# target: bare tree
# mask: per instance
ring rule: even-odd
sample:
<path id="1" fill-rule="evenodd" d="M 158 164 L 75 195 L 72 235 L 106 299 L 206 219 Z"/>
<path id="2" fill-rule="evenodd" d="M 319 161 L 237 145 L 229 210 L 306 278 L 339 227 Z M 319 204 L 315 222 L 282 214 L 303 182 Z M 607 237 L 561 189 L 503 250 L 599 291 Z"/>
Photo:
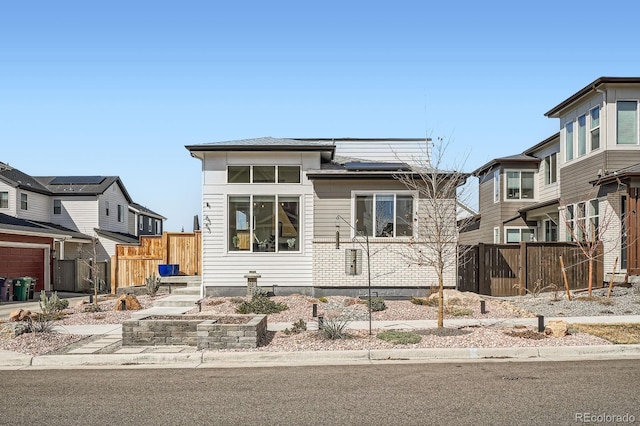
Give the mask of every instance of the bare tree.
<path id="1" fill-rule="evenodd" d="M 408 244 L 402 248 L 402 254 L 409 263 L 421 267 L 431 267 L 435 272 L 437 277 L 438 299 L 438 327 L 443 327 L 444 313 L 444 285 L 447 272 L 456 270 L 458 259 L 458 238 L 459 230 L 467 225 L 467 220 L 457 220 L 457 212 L 461 197 L 462 186 L 466 183 L 468 174 L 459 172 L 460 168 L 445 170 L 442 165 L 450 142 L 438 137 L 431 147 L 426 140 L 425 157 L 413 161 L 407 173 L 397 173 L 396 178 L 418 195 L 418 207 L 413 219 L 413 234 Z"/>
<path id="2" fill-rule="evenodd" d="M 95 310 L 99 310 L 98 299 L 98 295 L 101 283 L 104 283 L 103 278 L 101 275 L 100 265 L 97 261 L 97 255 L 98 237 L 93 236 L 91 240 L 90 257 L 87 259 L 82 259 L 82 262 L 87 266 L 87 272 L 84 277 L 85 280 L 90 283 L 93 290 L 93 302 Z"/>

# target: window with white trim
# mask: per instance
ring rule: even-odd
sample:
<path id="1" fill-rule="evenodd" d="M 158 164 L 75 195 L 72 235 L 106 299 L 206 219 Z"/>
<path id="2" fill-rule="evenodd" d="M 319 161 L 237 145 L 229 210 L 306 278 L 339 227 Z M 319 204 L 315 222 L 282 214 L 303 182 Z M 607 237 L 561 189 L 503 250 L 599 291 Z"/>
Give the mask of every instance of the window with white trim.
<path id="1" fill-rule="evenodd" d="M 272 183 L 289 184 L 301 182 L 301 167 L 297 165 L 252 165 L 229 165 L 227 168 L 227 175 L 228 183 Z"/>
<path id="2" fill-rule="evenodd" d="M 4 191 L 2 192 L 0 192 L 0 209 L 8 209 L 9 206 L 8 201 L 9 201 L 8 192 Z"/>
<path id="3" fill-rule="evenodd" d="M 161 233 L 160 228 L 161 228 L 160 225 L 161 224 L 160 220 L 156 220 L 155 223 L 155 234 L 158 235 Z"/>
<path id="4" fill-rule="evenodd" d="M 568 122 L 565 126 L 565 161 L 571 161 L 574 157 L 574 141 L 573 122 Z"/>
<path id="5" fill-rule="evenodd" d="M 62 210 L 61 201 L 60 199 L 54 199 L 53 202 L 53 214 L 56 215 L 60 215 Z"/>
<path id="6" fill-rule="evenodd" d="M 596 198 L 591 200 L 566 206 L 567 235 L 567 241 L 596 241 L 599 237 L 599 202 Z"/>
<path id="7" fill-rule="evenodd" d="M 535 241 L 535 229 L 523 227 L 515 228 L 505 228 L 505 242 L 508 243 L 531 242 Z"/>
<path id="8" fill-rule="evenodd" d="M 498 227 L 494 227 L 493 230 L 493 243 L 495 244 L 499 244 L 500 242 L 500 228 Z"/>
<path id="9" fill-rule="evenodd" d="M 109 209 L 109 201 L 105 201 L 105 214 L 108 218 L 110 212 Z"/>
<path id="10" fill-rule="evenodd" d="M 409 194 L 383 193 L 375 193 L 371 194 L 355 195 L 355 222 L 354 227 L 359 235 L 373 237 L 408 237 L 413 236 L 413 196 Z"/>
<path id="11" fill-rule="evenodd" d="M 590 147 L 591 151 L 599 149 L 600 145 L 600 108 L 601 107 L 597 106 L 590 110 Z"/>
<path id="12" fill-rule="evenodd" d="M 117 205 L 117 221 L 119 222 L 123 222 L 124 214 L 124 210 L 122 205 Z"/>
<path id="13" fill-rule="evenodd" d="M 148 218 L 148 232 L 151 232 L 152 230 L 152 222 L 153 222 L 152 218 Z"/>
<path id="14" fill-rule="evenodd" d="M 544 235 L 545 241 L 550 242 L 554 242 L 558 241 L 558 229 L 557 222 L 552 219 L 546 219 L 543 221 Z"/>
<path id="15" fill-rule="evenodd" d="M 575 216 L 574 205 L 567 205 L 565 210 L 566 218 L 566 237 L 567 241 L 574 241 L 574 232 L 576 223 Z"/>
<path id="16" fill-rule="evenodd" d="M 586 125 L 586 115 L 579 116 L 577 121 L 578 125 L 578 130 L 577 141 L 578 143 L 577 156 L 580 157 L 585 155 L 587 151 L 587 146 L 586 142 L 587 138 Z"/>
<path id="17" fill-rule="evenodd" d="M 638 101 L 617 101 L 617 115 L 616 128 L 617 144 L 622 145 L 638 145 Z"/>
<path id="18" fill-rule="evenodd" d="M 143 216 L 139 216 L 139 230 L 142 231 L 144 230 L 144 218 Z"/>
<path id="19" fill-rule="evenodd" d="M 28 210 L 28 195 L 25 193 L 21 193 L 21 210 Z"/>
<path id="20" fill-rule="evenodd" d="M 534 172 L 516 171 L 507 171 L 506 194 L 507 200 L 520 200 L 525 199 L 529 200 L 534 199 Z"/>
<path id="21" fill-rule="evenodd" d="M 231 195 L 228 199 L 228 251 L 233 252 L 299 252 L 301 247 L 300 234 L 300 197 L 287 195 Z"/>
<path id="22" fill-rule="evenodd" d="M 496 203 L 500 201 L 500 174 L 499 170 L 495 170 L 497 171 L 494 171 L 493 181 L 494 185 L 494 203 Z"/>
<path id="23" fill-rule="evenodd" d="M 549 185 L 557 182 L 557 153 L 552 154 L 544 158 L 545 172 L 545 185 Z"/>

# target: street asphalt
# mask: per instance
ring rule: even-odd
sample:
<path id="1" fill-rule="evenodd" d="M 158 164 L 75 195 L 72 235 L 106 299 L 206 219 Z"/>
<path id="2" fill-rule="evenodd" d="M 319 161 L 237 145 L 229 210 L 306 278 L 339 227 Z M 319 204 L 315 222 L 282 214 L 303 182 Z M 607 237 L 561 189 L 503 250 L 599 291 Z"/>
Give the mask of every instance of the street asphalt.
<path id="1" fill-rule="evenodd" d="M 54 328 L 56 332 L 92 336 L 85 344 L 77 345 L 65 354 L 32 356 L 0 349 L 0 370 L 100 368 L 223 368 L 285 366 L 375 364 L 401 363 L 515 361 L 544 361 L 611 359 L 640 359 L 640 345 L 613 345 L 591 346 L 487 348 L 457 348 L 443 349 L 437 348 L 294 352 L 235 352 L 199 351 L 189 346 L 123 347 L 114 353 L 99 353 L 102 349 L 120 342 L 122 338 L 121 324 L 99 325 L 59 326 Z M 466 319 L 447 320 L 447 326 L 489 325 L 498 324 L 507 326 L 518 324 L 532 326 L 538 326 L 538 318 L 518 318 L 514 319 Z M 630 316 L 613 316 L 545 318 L 545 321 L 562 320 L 572 323 L 640 323 L 640 315 Z M 425 320 L 421 321 L 372 321 L 373 328 L 436 328 L 436 321 Z M 0 304 L 0 318 L 8 318 L 10 312 L 19 309 L 39 310 L 38 301 Z M 179 314 L 187 311 L 191 307 L 155 307 L 136 312 L 135 317 L 154 315 Z M 368 329 L 369 321 L 355 321 L 350 323 L 351 329 Z M 282 330 L 292 325 L 288 323 L 267 324 L 270 331 Z M 88 296 L 69 298 L 71 304 L 81 300 L 88 300 Z"/>

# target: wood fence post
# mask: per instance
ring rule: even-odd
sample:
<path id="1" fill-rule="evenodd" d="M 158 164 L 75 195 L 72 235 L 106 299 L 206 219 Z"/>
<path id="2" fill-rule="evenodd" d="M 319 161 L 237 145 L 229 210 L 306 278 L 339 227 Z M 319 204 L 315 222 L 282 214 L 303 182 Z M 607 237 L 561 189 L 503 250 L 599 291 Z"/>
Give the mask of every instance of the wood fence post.
<path id="1" fill-rule="evenodd" d="M 490 295 L 490 291 L 486 293 L 483 293 L 486 285 L 485 278 L 485 243 L 479 243 L 478 246 L 478 293 L 481 294 L 485 294 Z"/>
<path id="2" fill-rule="evenodd" d="M 169 239 L 168 234 L 167 232 L 163 232 L 162 237 L 162 248 L 163 252 L 162 253 L 162 263 L 164 264 L 168 264 L 169 262 Z"/>
<path id="3" fill-rule="evenodd" d="M 118 287 L 118 258 L 117 254 L 111 257 L 111 274 L 110 281 L 111 293 L 115 295 Z"/>
<path id="4" fill-rule="evenodd" d="M 519 268 L 518 272 L 519 276 L 519 292 L 522 297 L 526 294 L 527 282 L 528 269 L 527 254 L 527 242 L 520 242 L 519 261 Z"/>

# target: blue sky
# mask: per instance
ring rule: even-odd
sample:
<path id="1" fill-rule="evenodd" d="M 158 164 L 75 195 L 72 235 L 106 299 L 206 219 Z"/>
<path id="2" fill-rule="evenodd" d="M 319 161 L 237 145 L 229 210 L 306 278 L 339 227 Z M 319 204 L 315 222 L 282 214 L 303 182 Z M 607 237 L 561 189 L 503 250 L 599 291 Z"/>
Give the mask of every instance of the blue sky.
<path id="1" fill-rule="evenodd" d="M 31 175 L 119 175 L 135 201 L 167 217 L 166 230 L 191 230 L 194 215 L 200 213 L 200 162 L 190 157 L 183 145 L 263 136 L 286 137 L 444 137 L 450 140 L 449 159 L 455 163 L 467 153 L 466 170 L 470 171 L 493 158 L 518 153 L 558 131 L 558 120 L 544 117 L 546 111 L 600 76 L 640 76 L 636 1 L 594 2 L 590 1 L 484 2 L 469 1 L 319 2 L 205 2 L 183 1 L 33 2 L 0 2 L 0 159 Z"/>

